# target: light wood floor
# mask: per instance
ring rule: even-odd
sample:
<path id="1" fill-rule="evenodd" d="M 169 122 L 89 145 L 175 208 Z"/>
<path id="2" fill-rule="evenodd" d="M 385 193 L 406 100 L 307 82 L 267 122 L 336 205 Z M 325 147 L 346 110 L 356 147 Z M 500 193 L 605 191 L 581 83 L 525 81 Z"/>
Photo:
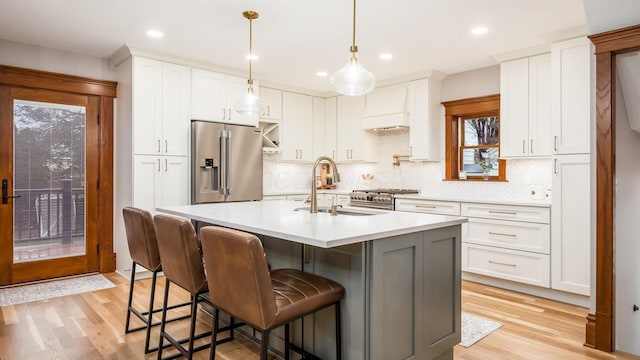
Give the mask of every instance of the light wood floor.
<path id="1" fill-rule="evenodd" d="M 115 288 L 31 303 L 0 308 L 0 359 L 155 359 L 157 354 L 143 355 L 144 335 L 142 331 L 124 335 L 124 323 L 129 281 L 113 273 L 105 275 L 117 285 Z M 494 359 L 640 359 L 629 355 L 604 353 L 583 347 L 586 309 L 472 283 L 464 282 L 462 295 L 463 311 L 495 320 L 504 324 L 500 329 L 469 348 L 455 346 L 455 359 L 479 360 Z M 217 359 L 258 359 L 257 346 L 240 338 L 236 341 L 218 346 Z M 135 301 L 142 308 L 146 302 L 151 280 L 141 280 L 137 286 Z M 172 286 L 172 304 L 188 300 L 187 294 Z M 170 330 L 184 336 L 189 326 L 185 323 L 173 323 Z M 197 330 L 204 331 L 210 328 L 209 319 L 202 317 Z M 164 281 L 160 281 L 156 299 L 159 307 Z M 209 354 L 207 350 L 197 353 L 196 359 L 207 359 Z M 156 343 L 158 333 L 156 329 L 152 333 L 152 344 Z"/>

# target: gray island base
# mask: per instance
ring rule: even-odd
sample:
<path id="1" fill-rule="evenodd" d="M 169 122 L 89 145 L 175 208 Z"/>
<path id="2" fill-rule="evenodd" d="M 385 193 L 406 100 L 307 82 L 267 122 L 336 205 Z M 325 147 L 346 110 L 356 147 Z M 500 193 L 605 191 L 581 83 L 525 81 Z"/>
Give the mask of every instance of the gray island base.
<path id="1" fill-rule="evenodd" d="M 334 217 L 327 213 L 310 214 L 307 210 L 296 210 L 302 204 L 291 201 L 266 201 L 259 202 L 225 203 L 167 207 L 158 208 L 157 211 L 193 219 L 198 227 L 208 224 L 223 226 L 254 233 L 262 239 L 269 264 L 273 269 L 286 267 L 302 269 L 337 281 L 345 287 L 346 293 L 342 303 L 343 359 L 367 359 L 384 360 L 407 359 L 453 359 L 453 346 L 460 342 L 461 224 L 467 222 L 465 218 L 423 214 L 347 208 L 345 213 Z M 292 326 L 292 340 L 323 359 L 335 359 L 335 327 L 332 307 L 309 316 Z M 283 329 L 272 332 L 270 343 L 276 350 L 283 350 Z"/>

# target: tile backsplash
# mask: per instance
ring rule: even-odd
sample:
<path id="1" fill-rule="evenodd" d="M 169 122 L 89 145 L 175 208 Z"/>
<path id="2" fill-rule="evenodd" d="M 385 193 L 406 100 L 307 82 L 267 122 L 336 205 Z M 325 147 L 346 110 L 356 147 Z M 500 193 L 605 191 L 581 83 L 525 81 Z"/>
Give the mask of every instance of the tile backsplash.
<path id="1" fill-rule="evenodd" d="M 349 192 L 355 189 L 380 188 L 407 188 L 420 190 L 421 194 L 437 197 L 480 199 L 532 200 L 532 189 L 539 195 L 551 190 L 552 162 L 549 158 L 543 159 L 507 160 L 507 182 L 457 181 L 442 181 L 444 172 L 444 161 L 436 162 L 401 162 L 400 166 L 393 167 L 393 154 L 404 155 L 409 154 L 409 130 L 397 130 L 378 133 L 379 163 L 339 163 L 338 167 L 341 177 L 341 182 L 337 184 L 337 191 Z M 280 154 L 264 154 L 264 194 L 274 194 L 288 192 L 309 192 L 311 187 L 311 163 L 305 164 L 282 162 Z M 369 180 L 362 179 L 362 174 L 373 174 L 373 178 Z"/>

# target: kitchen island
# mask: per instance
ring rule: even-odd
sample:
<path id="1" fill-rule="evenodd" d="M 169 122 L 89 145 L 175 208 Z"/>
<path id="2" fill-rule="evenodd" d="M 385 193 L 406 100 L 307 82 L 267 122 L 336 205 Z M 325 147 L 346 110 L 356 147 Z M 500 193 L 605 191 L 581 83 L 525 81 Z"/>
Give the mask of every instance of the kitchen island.
<path id="1" fill-rule="evenodd" d="M 161 207 L 157 211 L 193 219 L 197 228 L 208 223 L 254 233 L 262 239 L 270 268 L 294 267 L 333 279 L 345 287 L 346 294 L 342 304 L 343 358 L 387 360 L 402 359 L 453 359 L 453 346 L 460 342 L 460 274 L 461 224 L 466 223 L 466 218 L 353 208 L 340 208 L 337 217 L 326 213 L 311 214 L 297 201 L 257 201 Z M 329 308 L 305 318 L 292 327 L 292 337 L 299 345 L 324 359 L 335 359 L 333 308 Z M 277 349 L 282 349 L 282 332 L 274 332 L 269 342 Z"/>

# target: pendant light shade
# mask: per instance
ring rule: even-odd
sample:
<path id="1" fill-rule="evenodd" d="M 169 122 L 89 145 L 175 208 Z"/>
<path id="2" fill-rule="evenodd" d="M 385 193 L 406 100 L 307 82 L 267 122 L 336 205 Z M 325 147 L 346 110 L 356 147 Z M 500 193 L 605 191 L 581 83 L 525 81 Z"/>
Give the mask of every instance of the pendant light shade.
<path id="1" fill-rule="evenodd" d="M 375 78 L 372 73 L 368 71 L 359 63 L 356 55 L 358 48 L 355 44 L 356 18 L 356 0 L 353 1 L 353 21 L 352 44 L 350 48 L 351 55 L 349 60 L 345 66 L 333 74 L 330 79 L 330 83 L 335 91 L 341 94 L 351 96 L 363 95 L 371 91 L 375 85 Z"/>
<path id="2" fill-rule="evenodd" d="M 254 94 L 253 90 L 252 65 L 252 21 L 258 18 L 259 14 L 253 11 L 243 11 L 242 16 L 249 20 L 250 27 L 249 42 L 249 72 L 247 93 L 234 104 L 235 111 L 241 114 L 253 116 L 254 115 L 258 115 L 263 112 L 265 105 L 264 101 Z"/>

